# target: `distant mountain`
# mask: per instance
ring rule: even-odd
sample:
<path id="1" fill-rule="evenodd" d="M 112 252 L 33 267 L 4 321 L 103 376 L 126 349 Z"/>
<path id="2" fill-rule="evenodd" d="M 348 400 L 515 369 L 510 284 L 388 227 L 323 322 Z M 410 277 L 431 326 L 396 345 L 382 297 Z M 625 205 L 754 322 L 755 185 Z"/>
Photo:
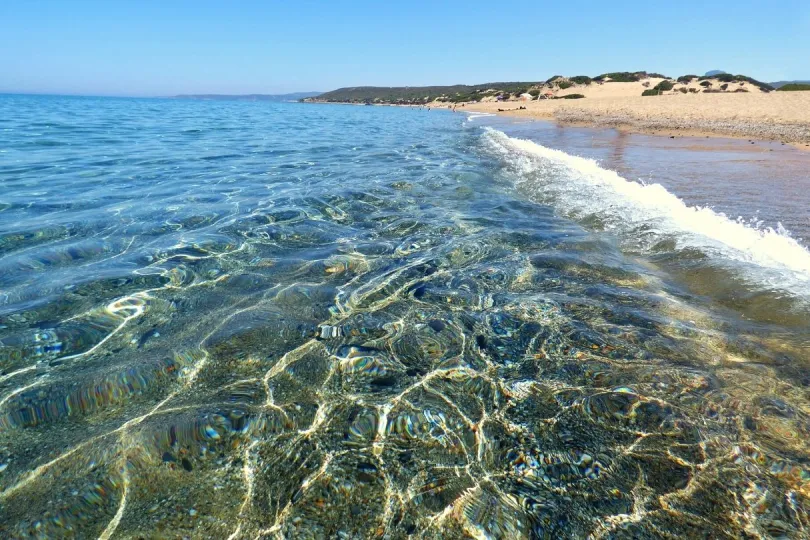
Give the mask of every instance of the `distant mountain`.
<path id="1" fill-rule="evenodd" d="M 323 92 L 296 92 L 298 93 L 278 94 L 274 95 L 264 94 L 231 95 L 219 94 L 201 94 L 179 95 L 173 96 L 174 99 L 220 100 L 254 101 L 283 102 L 297 101 L 303 99 L 320 95 Z"/>
<path id="2" fill-rule="evenodd" d="M 789 84 L 810 84 L 810 80 L 794 80 L 790 81 L 781 81 L 768 83 L 772 86 L 777 89 Z"/>
<path id="3" fill-rule="evenodd" d="M 728 73 L 722 70 L 712 70 L 705 73 L 705 76 L 708 77 L 724 74 Z"/>

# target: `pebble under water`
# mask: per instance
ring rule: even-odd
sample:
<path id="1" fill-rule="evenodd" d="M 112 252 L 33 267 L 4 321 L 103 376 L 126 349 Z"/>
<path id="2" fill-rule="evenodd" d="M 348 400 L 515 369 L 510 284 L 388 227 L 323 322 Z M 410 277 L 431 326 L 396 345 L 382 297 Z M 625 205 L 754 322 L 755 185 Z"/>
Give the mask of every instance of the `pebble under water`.
<path id="1" fill-rule="evenodd" d="M 807 537 L 810 532 L 810 382 L 806 304 L 792 293 L 741 283 L 743 308 L 707 284 L 726 279 L 732 267 L 693 245 L 682 249 L 673 231 L 642 248 L 628 241 L 642 233 L 610 228 L 592 212 L 565 213 L 559 187 L 527 190 L 503 139 L 447 111 L 293 104 L 0 96 L 0 535 L 5 538 L 684 538 Z"/>

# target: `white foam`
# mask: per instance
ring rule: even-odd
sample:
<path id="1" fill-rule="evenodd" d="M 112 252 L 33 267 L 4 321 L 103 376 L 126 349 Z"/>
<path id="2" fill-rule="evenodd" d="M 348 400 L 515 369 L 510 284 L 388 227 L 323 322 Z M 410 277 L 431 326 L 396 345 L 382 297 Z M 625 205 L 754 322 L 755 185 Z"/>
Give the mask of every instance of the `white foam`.
<path id="1" fill-rule="evenodd" d="M 493 113 L 475 112 L 469 112 L 463 111 L 468 115 L 467 120 L 469 122 L 471 122 L 476 119 L 486 117 L 495 116 L 495 114 Z"/>
<path id="2" fill-rule="evenodd" d="M 690 206 L 659 184 L 644 184 L 626 180 L 613 171 L 601 168 L 595 160 L 570 155 L 527 140 L 513 138 L 487 127 L 485 137 L 490 148 L 498 154 L 516 174 L 515 179 L 519 186 L 543 202 L 551 204 L 561 213 L 573 218 L 597 217 L 607 228 L 614 230 L 642 251 L 665 239 L 675 240 L 676 249 L 695 248 L 710 256 L 741 264 L 749 277 L 767 287 L 781 289 L 803 296 L 810 296 L 810 252 L 795 239 L 779 224 L 777 229 L 752 227 L 739 220 L 731 220 L 709 208 Z"/>

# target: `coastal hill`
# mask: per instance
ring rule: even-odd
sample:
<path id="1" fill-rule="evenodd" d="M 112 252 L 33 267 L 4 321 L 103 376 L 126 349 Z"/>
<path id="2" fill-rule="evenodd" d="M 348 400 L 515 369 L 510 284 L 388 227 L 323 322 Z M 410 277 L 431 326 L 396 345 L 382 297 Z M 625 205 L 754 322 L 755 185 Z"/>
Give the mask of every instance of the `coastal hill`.
<path id="1" fill-rule="evenodd" d="M 426 104 L 441 98 L 454 102 L 475 101 L 487 96 L 506 95 L 519 95 L 542 83 L 534 82 L 497 82 L 474 85 L 431 86 L 415 87 L 379 87 L 367 86 L 342 88 L 304 99 L 305 102 L 362 103 L 394 104 Z"/>
<path id="2" fill-rule="evenodd" d="M 674 78 L 657 73 L 639 72 L 609 72 L 595 77 L 555 75 L 544 81 L 420 87 L 359 87 L 343 88 L 301 100 L 312 103 L 340 103 L 423 106 L 492 113 L 581 125 L 613 127 L 674 137 L 678 135 L 714 135 L 773 140 L 810 148 L 810 90 L 810 85 L 791 83 L 778 88 L 748 76 L 721 72 L 708 75 L 685 75 Z"/>
<path id="3" fill-rule="evenodd" d="M 786 86 L 795 86 L 804 87 L 804 90 L 810 90 L 810 80 L 794 80 L 790 81 L 783 81 L 771 82 L 770 85 L 777 89 L 781 89 Z"/>
<path id="4" fill-rule="evenodd" d="M 673 79 L 661 74 L 641 71 L 605 73 L 594 77 L 556 75 L 544 81 L 524 82 L 499 82 L 471 85 L 408 87 L 380 87 L 366 86 L 342 88 L 304 99 L 307 102 L 358 103 L 412 105 L 472 103 L 494 101 L 500 102 L 550 99 L 578 99 L 591 97 L 628 95 L 661 95 L 675 93 L 718 93 L 769 92 L 776 89 L 772 86 L 747 76 L 724 73 L 703 76 L 687 75 Z"/>

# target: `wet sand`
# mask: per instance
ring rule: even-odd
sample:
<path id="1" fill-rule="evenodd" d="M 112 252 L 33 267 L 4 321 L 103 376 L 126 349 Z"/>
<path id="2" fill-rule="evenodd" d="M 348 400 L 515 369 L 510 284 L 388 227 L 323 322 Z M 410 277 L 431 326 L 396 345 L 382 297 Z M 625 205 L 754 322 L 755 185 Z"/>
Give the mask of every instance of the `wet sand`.
<path id="1" fill-rule="evenodd" d="M 793 146 L 771 141 L 755 141 L 753 145 L 746 139 L 682 135 L 675 138 L 634 133 L 621 129 L 567 125 L 546 120 L 523 119 L 506 116 L 472 118 L 469 125 L 487 125 L 518 138 L 530 140 L 549 148 L 559 149 L 573 155 L 594 159 L 604 168 L 615 171 L 624 178 L 660 184 L 692 206 L 710 207 L 736 219 L 739 215 L 747 224 L 760 220 L 761 226 L 778 229 L 780 224 L 805 245 L 810 238 L 810 222 L 806 210 L 810 203 L 810 153 L 797 151 Z"/>

